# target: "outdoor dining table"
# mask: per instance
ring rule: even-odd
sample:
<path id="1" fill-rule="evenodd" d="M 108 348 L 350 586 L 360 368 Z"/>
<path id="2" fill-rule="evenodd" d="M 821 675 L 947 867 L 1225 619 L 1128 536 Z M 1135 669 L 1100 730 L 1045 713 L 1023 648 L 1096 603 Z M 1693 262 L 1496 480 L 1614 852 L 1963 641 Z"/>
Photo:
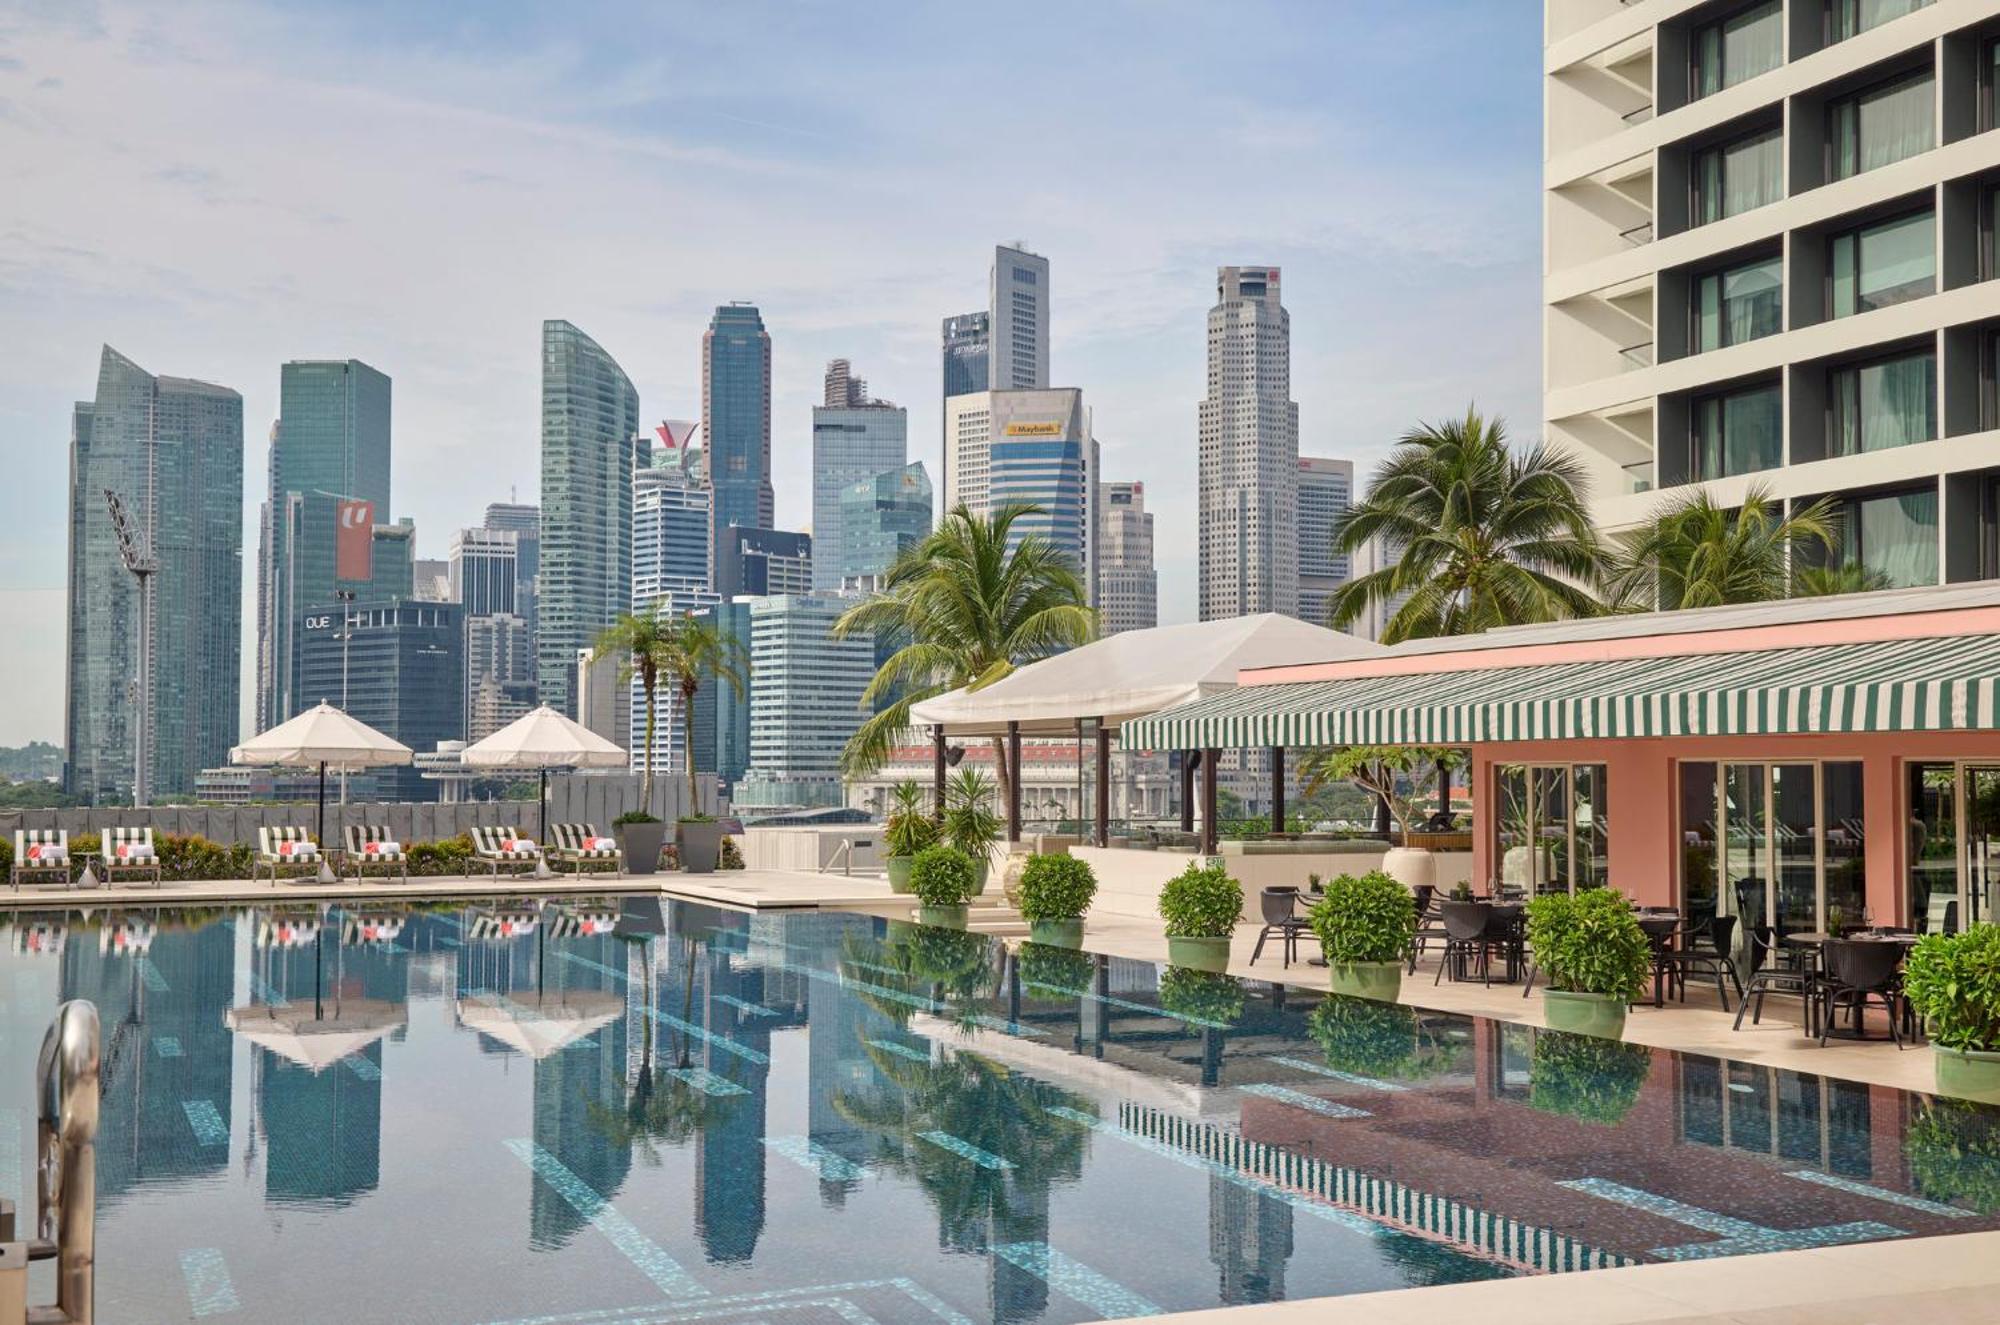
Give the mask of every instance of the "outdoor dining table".
<path id="1" fill-rule="evenodd" d="M 1812 959 L 1816 966 L 1820 959 L 1819 951 L 1825 943 L 1843 937 L 1849 941 L 1882 943 L 1895 945 L 1907 949 L 1913 948 L 1919 939 L 1917 935 L 1906 933 L 1876 933 L 1864 931 L 1840 936 L 1814 930 L 1783 935 L 1781 940 L 1785 945 L 1813 949 Z M 1817 1032 L 1818 1015 L 1813 999 L 1808 996 L 1808 1034 Z M 1851 1038 L 1862 1038 L 1861 1016 L 1863 1011 L 1858 1005 L 1854 1010 L 1854 1022 Z M 1846 1033 L 1840 1038 L 1850 1038 Z"/>
<path id="2" fill-rule="evenodd" d="M 1683 918 L 1678 910 L 1659 908 L 1639 908 L 1635 914 L 1641 929 L 1646 935 L 1652 948 L 1654 1007 L 1664 1008 L 1664 984 L 1666 965 L 1664 958 L 1681 926 Z"/>

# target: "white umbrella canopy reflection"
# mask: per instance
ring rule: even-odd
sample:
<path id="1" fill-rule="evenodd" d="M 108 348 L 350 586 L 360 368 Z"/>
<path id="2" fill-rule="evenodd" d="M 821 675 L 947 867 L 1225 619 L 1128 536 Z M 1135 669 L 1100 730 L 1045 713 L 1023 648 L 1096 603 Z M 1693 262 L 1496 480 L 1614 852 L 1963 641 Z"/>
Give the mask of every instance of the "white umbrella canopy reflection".
<path id="1" fill-rule="evenodd" d="M 573 990 L 550 993 L 525 993 L 518 997 L 493 994 L 470 994 L 456 1001 L 455 1012 L 458 1024 L 539 1061 L 558 1052 L 626 1013 L 626 998 L 608 991 Z"/>
<path id="2" fill-rule="evenodd" d="M 540 809 L 539 842 L 547 846 L 547 774 L 551 769 L 628 768 L 630 758 L 624 749 L 546 705 L 542 705 L 487 737 L 466 747 L 459 756 L 466 767 L 538 772 L 540 779 Z"/>
<path id="3" fill-rule="evenodd" d="M 414 755 L 410 748 L 323 701 L 318 706 L 253 737 L 230 751 L 230 763 L 237 765 L 319 768 L 318 831 L 321 858 L 319 880 L 326 883 L 334 880 L 326 860 L 327 846 L 324 817 L 327 769 L 351 770 L 411 764 Z"/>
<path id="4" fill-rule="evenodd" d="M 253 1004 L 229 1009 L 225 1014 L 225 1026 L 236 1035 L 316 1073 L 334 1065 L 406 1024 L 407 1005 L 376 998 L 337 998 L 279 1005 Z"/>

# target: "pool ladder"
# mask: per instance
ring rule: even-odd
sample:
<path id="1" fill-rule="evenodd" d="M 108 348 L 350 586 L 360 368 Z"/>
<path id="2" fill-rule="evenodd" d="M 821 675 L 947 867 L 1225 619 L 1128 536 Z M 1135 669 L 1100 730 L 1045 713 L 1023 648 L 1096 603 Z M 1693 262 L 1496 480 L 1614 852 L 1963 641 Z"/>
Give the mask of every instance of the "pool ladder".
<path id="1" fill-rule="evenodd" d="M 0 1325 L 92 1325 L 94 1296 L 95 1137 L 99 1120 L 100 1022 L 96 1007 L 86 1000 L 70 1000 L 60 1005 L 43 1041 L 38 1061 L 36 1223 L 32 1237 L 20 1240 L 13 1203 L 0 1200 Z M 49 1259 L 56 1262 L 56 1303 L 30 1308 L 27 1301 L 29 1263 Z"/>

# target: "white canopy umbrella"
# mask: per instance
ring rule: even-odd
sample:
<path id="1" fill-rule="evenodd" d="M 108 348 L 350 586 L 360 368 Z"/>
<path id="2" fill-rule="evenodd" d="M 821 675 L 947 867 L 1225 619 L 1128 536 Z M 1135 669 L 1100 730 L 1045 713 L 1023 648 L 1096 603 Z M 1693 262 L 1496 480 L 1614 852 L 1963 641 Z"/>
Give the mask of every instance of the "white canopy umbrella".
<path id="1" fill-rule="evenodd" d="M 540 778 L 540 835 L 545 843 L 547 832 L 546 783 L 549 769 L 625 768 L 630 761 L 626 750 L 544 704 L 487 737 L 466 747 L 459 755 L 464 766 L 539 772 Z"/>
<path id="2" fill-rule="evenodd" d="M 410 748 L 322 701 L 318 706 L 251 738 L 229 752 L 232 765 L 303 767 L 319 766 L 319 836 L 322 856 L 320 877 L 324 882 L 332 879 L 325 861 L 324 805 L 327 767 L 346 770 L 411 764 L 414 755 Z"/>

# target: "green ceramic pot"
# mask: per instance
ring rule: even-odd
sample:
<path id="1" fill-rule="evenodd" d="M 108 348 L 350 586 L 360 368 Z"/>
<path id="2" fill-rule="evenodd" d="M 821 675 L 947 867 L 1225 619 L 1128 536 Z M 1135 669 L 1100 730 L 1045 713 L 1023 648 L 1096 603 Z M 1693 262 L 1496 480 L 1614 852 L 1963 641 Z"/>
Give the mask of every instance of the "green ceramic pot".
<path id="1" fill-rule="evenodd" d="M 2000 1052 L 1988 1051 L 1954 1050 L 1932 1045 L 1936 1085 L 1941 1094 L 1985 1101 L 2000 1101 Z"/>
<path id="2" fill-rule="evenodd" d="M 920 905 L 918 909 L 918 919 L 921 924 L 939 928 L 964 929 L 968 926 L 969 905 L 962 905 L 942 906 Z"/>
<path id="3" fill-rule="evenodd" d="M 1230 952 L 1230 939 L 1226 937 L 1170 937 L 1168 939 L 1168 960 L 1171 965 L 1218 973 L 1226 971 Z"/>
<path id="4" fill-rule="evenodd" d="M 1396 961 L 1331 964 L 1329 968 L 1329 988 L 1333 993 L 1392 1003 L 1397 1001 L 1404 972 L 1404 964 Z"/>
<path id="5" fill-rule="evenodd" d="M 1552 1029 L 1616 1040 L 1622 1038 L 1627 1008 L 1623 1000 L 1613 996 L 1548 989 L 1544 991 L 1545 1023 Z"/>
<path id="6" fill-rule="evenodd" d="M 1081 947 L 1084 925 L 1082 918 L 1071 919 L 1039 920 L 1030 922 L 1030 941 L 1050 947 L 1077 949 Z"/>
<path id="7" fill-rule="evenodd" d="M 893 894 L 907 894 L 911 892 L 911 877 L 914 861 L 914 856 L 890 856 L 885 859 L 886 875 Z"/>

